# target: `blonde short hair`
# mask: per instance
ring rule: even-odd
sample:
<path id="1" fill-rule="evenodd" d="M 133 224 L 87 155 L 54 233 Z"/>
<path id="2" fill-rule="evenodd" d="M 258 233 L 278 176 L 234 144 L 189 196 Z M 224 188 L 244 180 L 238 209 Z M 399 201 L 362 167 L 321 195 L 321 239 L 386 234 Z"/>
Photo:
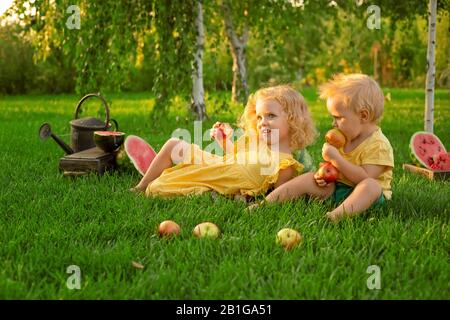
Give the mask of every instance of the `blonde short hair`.
<path id="1" fill-rule="evenodd" d="M 382 91 L 377 82 L 367 75 L 361 74 L 347 74 L 349 75 L 339 74 L 334 76 L 332 80 L 324 84 L 319 87 L 320 98 L 324 99 L 333 98 L 340 99 L 346 108 L 350 108 L 353 112 L 357 113 L 364 109 L 368 110 L 371 123 L 372 122 L 378 122 L 382 115 L 384 110 L 384 96 Z"/>
<path id="2" fill-rule="evenodd" d="M 240 118 L 239 122 L 239 126 L 243 128 L 246 133 L 252 130 L 257 130 L 256 103 L 257 99 L 270 100 L 274 100 L 278 102 L 287 116 L 287 120 L 289 125 L 290 140 L 290 146 L 292 150 L 303 149 L 307 146 L 313 143 L 317 135 L 317 132 L 307 106 L 305 99 L 298 92 L 288 85 L 278 85 L 280 86 L 269 87 L 260 89 L 253 94 L 249 98 L 243 114 Z"/>

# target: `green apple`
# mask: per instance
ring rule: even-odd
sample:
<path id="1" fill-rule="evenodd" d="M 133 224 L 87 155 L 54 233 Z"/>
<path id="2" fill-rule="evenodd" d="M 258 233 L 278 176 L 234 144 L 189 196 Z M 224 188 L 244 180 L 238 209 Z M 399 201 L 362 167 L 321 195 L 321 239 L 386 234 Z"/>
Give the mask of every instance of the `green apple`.
<path id="1" fill-rule="evenodd" d="M 282 246 L 287 250 L 289 250 L 295 247 L 299 244 L 302 239 L 302 237 L 299 232 L 293 229 L 287 228 L 285 228 L 280 230 L 277 234 L 276 240 L 277 244 L 278 244 Z"/>
<path id="2" fill-rule="evenodd" d="M 220 230 L 217 225 L 211 222 L 205 222 L 198 224 L 193 230 L 193 234 L 195 237 L 202 238 L 217 238 L 220 234 Z"/>
<path id="3" fill-rule="evenodd" d="M 170 220 L 166 220 L 166 221 L 161 222 L 158 228 L 158 232 L 160 237 L 167 236 L 174 236 L 179 234 L 181 229 L 179 225 L 175 222 Z"/>

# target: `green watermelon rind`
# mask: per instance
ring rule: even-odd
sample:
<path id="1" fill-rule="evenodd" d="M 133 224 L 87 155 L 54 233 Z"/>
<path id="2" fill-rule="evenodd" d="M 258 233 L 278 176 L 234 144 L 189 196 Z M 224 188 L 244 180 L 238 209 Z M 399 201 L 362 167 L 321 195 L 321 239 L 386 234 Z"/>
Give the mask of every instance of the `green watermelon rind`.
<path id="1" fill-rule="evenodd" d="M 420 157 L 416 156 L 416 154 L 414 150 L 414 145 L 413 143 L 416 136 L 420 134 L 430 135 L 440 144 L 443 149 L 442 153 L 443 152 L 447 152 L 444 145 L 438 137 L 432 133 L 424 131 L 418 131 L 413 134 L 410 140 L 410 151 L 411 159 L 415 165 L 426 168 L 435 171 L 437 171 L 433 169 L 427 164 L 420 159 Z M 429 155 L 432 156 L 434 155 Z"/>
<path id="2" fill-rule="evenodd" d="M 417 158 L 411 150 L 410 155 L 410 159 L 412 163 L 413 164 L 419 167 L 426 168 Z"/>

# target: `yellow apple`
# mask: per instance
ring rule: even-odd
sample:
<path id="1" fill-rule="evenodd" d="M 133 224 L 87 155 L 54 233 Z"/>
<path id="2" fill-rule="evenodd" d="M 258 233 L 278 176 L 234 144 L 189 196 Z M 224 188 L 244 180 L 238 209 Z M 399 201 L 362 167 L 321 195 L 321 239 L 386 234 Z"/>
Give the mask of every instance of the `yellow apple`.
<path id="1" fill-rule="evenodd" d="M 285 228 L 280 230 L 277 234 L 276 240 L 277 244 L 281 245 L 282 246 L 287 250 L 289 250 L 293 248 L 299 244 L 302 239 L 302 237 L 299 232 L 293 229 L 287 228 Z"/>
<path id="2" fill-rule="evenodd" d="M 193 234 L 195 237 L 202 238 L 217 238 L 220 234 L 220 230 L 217 225 L 211 222 L 205 222 L 198 224 L 193 230 Z"/>
<path id="3" fill-rule="evenodd" d="M 338 149 L 342 148 L 345 144 L 346 143 L 346 139 L 344 135 L 339 129 L 335 128 L 333 128 L 326 133 L 325 138 L 327 142 L 328 143 L 332 145 Z"/>

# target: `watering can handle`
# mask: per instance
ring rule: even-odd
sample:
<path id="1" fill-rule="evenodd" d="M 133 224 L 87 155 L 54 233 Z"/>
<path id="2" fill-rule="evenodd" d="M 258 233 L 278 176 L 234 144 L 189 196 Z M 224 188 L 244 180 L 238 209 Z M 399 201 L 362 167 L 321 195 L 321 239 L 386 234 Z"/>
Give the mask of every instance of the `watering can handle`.
<path id="1" fill-rule="evenodd" d="M 113 124 L 114 122 L 115 127 L 115 131 L 118 131 L 119 130 L 119 126 L 117 121 L 116 120 L 111 118 L 110 120 Z"/>
<path id="2" fill-rule="evenodd" d="M 104 106 L 106 110 L 106 117 L 105 126 L 105 130 L 108 128 L 110 119 L 109 109 L 108 105 L 106 101 L 100 94 L 95 93 L 91 93 L 86 95 L 78 102 L 76 109 L 74 119 L 78 119 L 78 116 L 79 110 L 81 106 L 84 101 L 91 97 L 96 97 L 102 100 Z"/>

